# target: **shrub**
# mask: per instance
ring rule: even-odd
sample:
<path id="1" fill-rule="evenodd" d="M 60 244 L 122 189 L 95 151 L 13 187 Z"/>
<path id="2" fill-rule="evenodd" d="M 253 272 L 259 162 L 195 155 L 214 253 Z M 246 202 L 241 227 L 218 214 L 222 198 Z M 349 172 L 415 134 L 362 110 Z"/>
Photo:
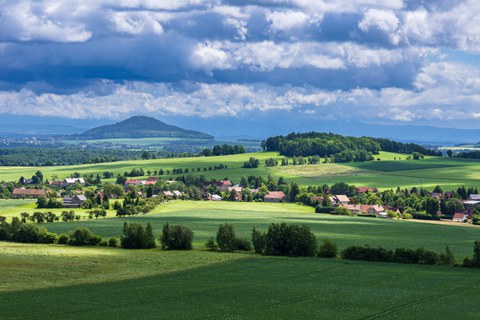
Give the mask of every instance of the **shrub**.
<path id="1" fill-rule="evenodd" d="M 339 206 L 340 207 L 336 207 L 332 213 L 332 214 L 339 215 L 349 215 L 351 214 L 349 210 L 347 208 Z"/>
<path id="2" fill-rule="evenodd" d="M 57 244 L 68 244 L 68 243 L 70 239 L 70 236 L 69 238 L 68 234 L 63 233 L 59 235 L 57 240 Z"/>
<path id="3" fill-rule="evenodd" d="M 316 207 L 315 210 L 316 213 L 332 213 L 335 209 L 335 207 L 329 206 L 320 206 L 320 205 Z"/>
<path id="4" fill-rule="evenodd" d="M 84 228 L 77 228 L 76 230 L 72 231 L 69 233 L 70 239 L 68 244 L 74 246 L 96 246 L 102 240 L 100 236 L 93 233 L 87 228 L 82 227 Z"/>
<path id="5" fill-rule="evenodd" d="M 333 241 L 328 239 L 324 239 L 322 244 L 320 245 L 318 253 L 318 256 L 324 258 L 334 258 L 337 256 L 337 252 L 338 250 L 337 246 Z"/>
<path id="6" fill-rule="evenodd" d="M 108 245 L 108 244 L 107 240 L 101 240 L 98 245 L 98 246 L 107 247 Z"/>
<path id="7" fill-rule="evenodd" d="M 255 252 L 256 253 L 260 254 L 264 254 L 265 253 L 266 245 L 266 234 L 259 231 L 255 229 L 255 226 L 252 231 L 252 241 Z"/>
<path id="8" fill-rule="evenodd" d="M 219 247 L 220 251 L 225 252 L 232 252 L 235 250 L 236 246 L 236 237 L 233 225 L 229 224 L 222 224 L 221 226 L 220 224 L 218 231 L 217 230 L 216 240 Z"/>
<path id="9" fill-rule="evenodd" d="M 455 265 L 456 262 L 453 254 L 449 247 L 450 246 L 446 246 L 445 251 L 445 253 L 441 253 L 440 256 L 441 263 L 444 265 Z"/>
<path id="10" fill-rule="evenodd" d="M 391 250 L 387 250 L 381 247 L 372 248 L 367 245 L 365 246 L 352 246 L 345 248 L 342 252 L 342 258 L 352 260 L 378 261 L 388 262 L 392 261 L 393 252 Z"/>
<path id="11" fill-rule="evenodd" d="M 48 233 L 47 229 L 33 224 L 22 223 L 18 229 L 12 230 L 11 240 L 15 242 L 26 243 L 38 243 L 42 233 Z"/>
<path id="12" fill-rule="evenodd" d="M 153 231 L 149 222 L 145 230 L 142 225 L 137 223 L 133 223 L 127 224 L 125 221 L 122 234 L 120 241 L 122 247 L 126 249 L 145 249 L 152 248 L 156 247 L 155 240 L 153 235 Z"/>
<path id="13" fill-rule="evenodd" d="M 108 247 L 114 247 L 114 248 L 119 246 L 119 240 L 116 238 L 113 237 L 108 240 Z"/>
<path id="14" fill-rule="evenodd" d="M 58 236 L 56 233 L 50 232 L 48 232 L 45 228 L 45 232 L 40 232 L 39 234 L 38 243 L 52 244 L 57 242 L 58 238 Z"/>
<path id="15" fill-rule="evenodd" d="M 252 245 L 248 239 L 240 238 L 236 238 L 235 241 L 235 248 L 236 250 L 247 251 L 251 251 L 252 249 Z"/>
<path id="16" fill-rule="evenodd" d="M 289 225 L 282 223 L 280 224 L 271 224 L 266 235 L 266 247 L 265 254 L 269 255 L 292 256 L 314 256 L 317 248 L 317 243 L 314 235 L 307 226 Z"/>
<path id="17" fill-rule="evenodd" d="M 211 251 L 217 251 L 219 249 L 214 237 L 211 237 L 206 241 L 205 246 Z"/>
<path id="18" fill-rule="evenodd" d="M 192 250 L 193 231 L 187 227 L 178 225 L 171 225 L 171 227 L 168 223 L 163 226 L 162 233 L 160 240 L 162 245 L 162 249 L 167 250 Z"/>

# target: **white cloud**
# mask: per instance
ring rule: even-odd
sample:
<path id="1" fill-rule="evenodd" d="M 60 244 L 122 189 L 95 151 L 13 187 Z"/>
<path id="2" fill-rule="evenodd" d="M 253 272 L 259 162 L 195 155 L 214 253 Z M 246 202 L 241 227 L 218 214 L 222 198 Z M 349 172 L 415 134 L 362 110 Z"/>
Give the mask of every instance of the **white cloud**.
<path id="1" fill-rule="evenodd" d="M 387 34 L 392 44 L 397 45 L 400 40 L 400 35 L 398 34 L 399 20 L 396 16 L 394 12 L 390 11 L 374 9 L 370 9 L 365 12 L 363 17 L 359 24 L 359 28 L 365 32 L 373 29 L 377 29 Z"/>

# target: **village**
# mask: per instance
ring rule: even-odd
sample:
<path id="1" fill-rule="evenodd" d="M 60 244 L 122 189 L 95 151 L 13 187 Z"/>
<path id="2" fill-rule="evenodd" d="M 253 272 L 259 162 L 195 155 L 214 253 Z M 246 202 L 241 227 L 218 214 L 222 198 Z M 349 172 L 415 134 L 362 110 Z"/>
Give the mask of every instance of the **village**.
<path id="1" fill-rule="evenodd" d="M 11 192 L 10 198 L 23 199 L 32 199 L 61 198 L 61 208 L 84 208 L 88 202 L 87 209 L 96 206 L 87 201 L 90 196 L 94 202 L 97 198 L 100 204 L 102 200 L 120 198 L 125 194 L 133 191 L 141 198 L 154 198 L 161 197 L 161 201 L 178 200 L 235 201 L 260 201 L 273 203 L 292 202 L 299 202 L 316 208 L 316 212 L 333 214 L 385 218 L 448 220 L 460 223 L 474 223 L 478 222 L 476 215 L 480 209 L 480 194 L 468 194 L 465 200 L 459 197 L 457 193 L 452 191 L 442 192 L 427 192 L 422 190 L 422 197 L 432 199 L 434 203 L 438 203 L 438 209 L 430 216 L 413 214 L 406 205 L 401 205 L 401 200 L 392 205 L 380 200 L 383 195 L 376 187 L 355 187 L 350 194 L 334 194 L 331 189 L 323 191 L 321 195 L 310 192 L 298 193 L 292 197 L 290 186 L 286 185 L 275 186 L 272 190 L 268 190 L 265 185 L 254 188 L 234 183 L 227 179 L 216 181 L 208 181 L 202 180 L 200 189 L 172 179 L 166 180 L 151 176 L 146 179 L 126 179 L 123 185 L 114 185 L 122 191 L 107 195 L 100 185 L 90 185 L 86 188 L 86 179 L 79 177 L 73 177 L 57 180 L 47 181 L 44 188 L 39 188 L 40 184 L 34 179 L 20 179 L 22 186 L 15 187 Z M 447 201 L 455 201 L 454 211 L 449 214 L 442 212 L 442 205 Z"/>

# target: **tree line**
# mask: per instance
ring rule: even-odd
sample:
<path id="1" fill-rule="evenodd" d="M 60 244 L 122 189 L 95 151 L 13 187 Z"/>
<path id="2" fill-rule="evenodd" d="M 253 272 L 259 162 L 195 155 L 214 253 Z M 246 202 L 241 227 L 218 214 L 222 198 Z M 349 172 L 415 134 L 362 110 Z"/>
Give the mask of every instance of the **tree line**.
<path id="1" fill-rule="evenodd" d="M 415 144 L 407 144 L 393 141 L 386 139 L 379 139 L 367 137 L 352 137 L 329 133 L 308 132 L 310 133 L 294 133 L 284 136 L 278 136 L 270 137 L 262 142 L 263 149 L 267 151 L 276 151 L 283 155 L 288 157 L 301 156 L 305 157 L 312 156 L 328 157 L 333 162 L 368 161 L 373 160 L 375 155 L 381 151 L 385 151 L 409 154 L 415 152 L 425 155 L 441 155 L 437 152 Z"/>

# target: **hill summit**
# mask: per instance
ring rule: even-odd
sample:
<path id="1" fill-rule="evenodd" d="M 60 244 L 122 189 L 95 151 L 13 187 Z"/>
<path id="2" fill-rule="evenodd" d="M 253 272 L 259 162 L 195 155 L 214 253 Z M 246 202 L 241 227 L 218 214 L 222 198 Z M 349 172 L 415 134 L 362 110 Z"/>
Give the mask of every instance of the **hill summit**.
<path id="1" fill-rule="evenodd" d="M 111 125 L 100 126 L 89 130 L 76 136 L 77 139 L 85 140 L 104 139 L 129 138 L 144 138 L 161 137 L 180 138 L 203 139 L 213 139 L 213 136 L 197 131 L 188 130 L 175 126 L 167 124 L 152 117 L 140 116 L 135 116 Z"/>

